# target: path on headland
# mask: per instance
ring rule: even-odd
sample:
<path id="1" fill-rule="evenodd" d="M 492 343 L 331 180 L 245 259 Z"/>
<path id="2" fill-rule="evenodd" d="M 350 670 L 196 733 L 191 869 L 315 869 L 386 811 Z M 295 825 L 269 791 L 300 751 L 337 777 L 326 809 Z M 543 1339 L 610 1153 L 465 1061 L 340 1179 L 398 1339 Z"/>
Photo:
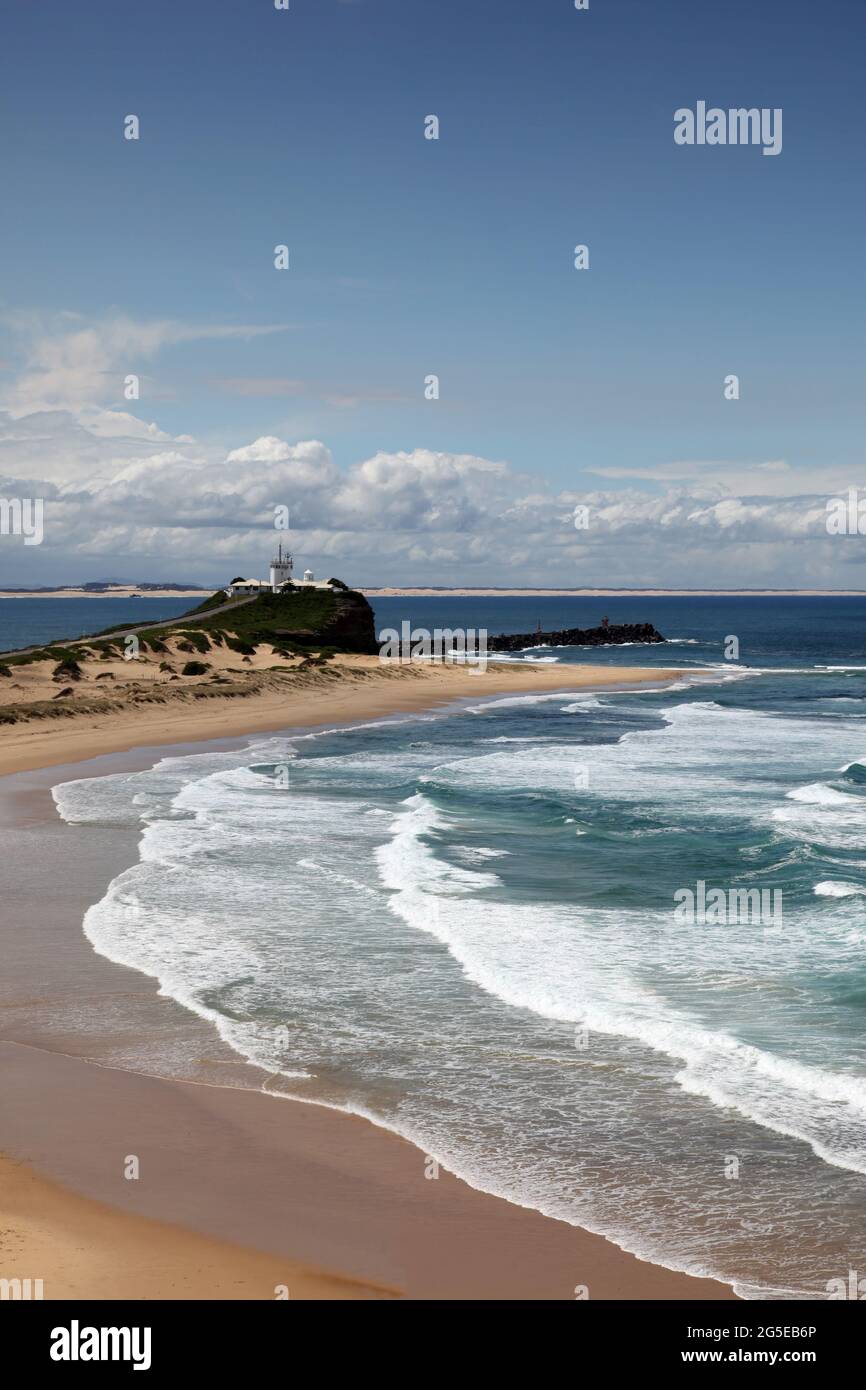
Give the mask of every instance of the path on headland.
<path id="1" fill-rule="evenodd" d="M 182 623 L 185 618 L 191 618 L 193 614 L 188 612 L 166 620 L 146 622 L 122 630 L 90 634 L 75 638 L 57 639 L 21 649 L 0 651 L 0 657 L 16 657 L 28 655 L 42 651 L 49 647 L 76 647 L 96 641 L 119 641 L 142 632 L 171 627 Z M 196 614 L 196 618 L 217 617 L 256 601 L 258 595 L 251 595 Z"/>

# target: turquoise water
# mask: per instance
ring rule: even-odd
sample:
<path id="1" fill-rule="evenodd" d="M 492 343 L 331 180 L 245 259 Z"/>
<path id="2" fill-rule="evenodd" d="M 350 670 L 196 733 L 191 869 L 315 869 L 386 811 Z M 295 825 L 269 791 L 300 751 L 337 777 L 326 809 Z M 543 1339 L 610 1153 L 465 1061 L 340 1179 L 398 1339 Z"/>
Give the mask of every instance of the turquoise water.
<path id="1" fill-rule="evenodd" d="M 164 758 L 154 770 L 64 784 L 54 794 L 68 821 L 141 827 L 141 857 L 88 913 L 84 929 L 98 951 L 159 978 L 163 990 L 212 1021 L 237 1051 L 279 1074 L 285 1092 L 363 1113 L 409 1138 L 477 1186 L 608 1235 L 628 1249 L 675 1268 L 726 1278 L 748 1297 L 826 1296 L 827 1282 L 866 1267 L 866 672 L 863 601 L 671 601 L 666 619 L 652 602 L 628 609 L 676 640 L 673 646 L 601 653 L 624 661 L 695 667 L 674 689 L 469 700 L 453 710 L 350 728 L 253 739 L 246 750 Z M 782 920 L 678 921 L 675 895 L 703 881 L 710 887 L 781 892 Z M 739 633 L 741 662 L 725 662 L 719 641 Z M 430 627 L 457 619 L 416 610 L 400 614 Z M 585 660 L 587 652 L 557 651 L 548 660 Z M 377 605 L 380 627 L 395 621 Z"/>

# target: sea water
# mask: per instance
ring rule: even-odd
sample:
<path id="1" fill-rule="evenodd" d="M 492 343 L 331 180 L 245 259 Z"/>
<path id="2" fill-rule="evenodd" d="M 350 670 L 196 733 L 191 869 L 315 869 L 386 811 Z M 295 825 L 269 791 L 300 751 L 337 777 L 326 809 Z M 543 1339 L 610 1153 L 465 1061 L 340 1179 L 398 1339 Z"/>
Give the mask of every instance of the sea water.
<path id="1" fill-rule="evenodd" d="M 490 631 L 531 630 L 530 605 L 544 625 L 590 625 L 604 615 L 656 622 L 672 645 L 525 653 L 525 658 L 682 666 L 692 673 L 668 689 L 478 697 L 445 711 L 250 740 L 245 750 L 162 757 L 152 770 L 67 782 L 54 789 L 59 812 L 71 823 L 139 827 L 140 857 L 87 913 L 83 929 L 99 953 L 156 977 L 162 990 L 213 1023 L 236 1051 L 271 1072 L 271 1088 L 366 1115 L 407 1138 L 477 1187 L 607 1235 L 626 1249 L 670 1267 L 728 1280 L 746 1297 L 826 1297 L 828 1283 L 866 1265 L 866 636 L 864 600 L 434 600 L 377 603 L 378 626 L 393 626 L 398 613 L 423 626 L 484 624 L 483 604 L 498 605 Z M 675 895 L 700 883 L 781 893 L 781 923 L 679 921 Z M 740 661 L 724 661 L 724 639 L 739 634 Z M 574 1275 L 592 1288 L 591 1269 Z"/>
<path id="2" fill-rule="evenodd" d="M 108 597 L 73 597 L 69 598 L 27 597 L 0 600 L 0 653 L 34 645 L 48 644 L 54 640 L 92 635 L 120 623 L 144 624 L 174 617 L 187 612 L 199 602 L 198 598 L 182 597 L 158 598 L 143 596 L 137 599 Z"/>

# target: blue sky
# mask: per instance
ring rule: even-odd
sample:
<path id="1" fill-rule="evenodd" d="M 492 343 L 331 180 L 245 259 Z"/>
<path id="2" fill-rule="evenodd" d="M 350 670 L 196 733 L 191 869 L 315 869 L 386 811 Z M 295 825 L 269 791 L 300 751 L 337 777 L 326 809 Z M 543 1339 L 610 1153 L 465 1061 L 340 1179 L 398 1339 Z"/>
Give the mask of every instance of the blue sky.
<path id="1" fill-rule="evenodd" d="M 87 491 L 146 455 L 139 431 L 97 422 L 93 449 L 78 447 L 97 410 L 154 425 L 176 458 L 175 482 L 194 495 L 205 470 L 261 438 L 280 440 L 245 463 L 286 463 L 275 501 L 291 504 L 300 523 L 297 545 L 321 565 L 336 559 L 356 582 L 430 580 L 449 556 L 451 577 L 479 582 L 731 583 L 810 582 L 859 585 L 860 544 L 833 547 L 783 522 L 800 546 L 793 561 L 771 531 L 722 524 L 727 555 L 706 544 L 707 523 L 666 535 L 637 501 L 636 521 L 654 531 L 643 558 L 624 559 L 617 525 L 543 542 L 555 510 L 526 517 L 525 498 L 566 499 L 621 491 L 655 500 L 670 484 L 749 497 L 810 497 L 861 479 L 863 451 L 863 70 L 866 9 L 853 1 L 592 0 L 586 13 L 561 0 L 293 0 L 287 13 L 262 0 L 74 6 L 50 0 L 8 11 L 3 21 L 4 286 L 0 327 L 0 406 L 31 423 L 27 450 L 10 427 L 0 461 L 9 480 L 49 477 L 55 489 Z M 70 579 L 114 570 L 127 549 L 123 526 L 147 528 L 140 575 L 219 578 L 176 531 L 209 529 L 230 566 L 260 559 L 256 531 L 269 517 L 203 514 L 180 529 L 125 487 L 125 516 L 68 502 L 38 553 L 0 537 L 0 579 L 7 583 L 22 564 Z M 773 159 L 753 147 L 685 148 L 673 144 L 673 111 L 703 99 L 711 105 L 783 108 L 784 151 Z M 293 448 L 321 440 L 349 495 L 333 518 L 306 496 Z M 372 496 L 352 513 L 353 470 L 380 456 L 404 461 L 409 505 L 390 515 L 401 468 L 388 466 L 378 537 Z M 508 465 L 486 505 L 477 468 L 458 511 L 453 478 L 426 459 L 481 460 Z M 71 416 L 66 475 L 62 421 L 34 428 L 45 411 Z M 125 403 L 120 387 L 127 372 L 142 376 L 141 400 Z M 573 270 L 572 247 L 589 244 L 591 270 Z M 121 138 L 127 113 L 141 117 L 140 141 Z M 275 244 L 289 244 L 291 270 L 273 269 Z M 726 374 L 740 375 L 740 400 L 723 399 Z M 440 117 L 440 141 L 423 140 L 423 119 Z M 440 376 L 441 399 L 424 400 L 424 377 Z M 446 519 L 436 513 L 436 486 L 450 492 Z"/>

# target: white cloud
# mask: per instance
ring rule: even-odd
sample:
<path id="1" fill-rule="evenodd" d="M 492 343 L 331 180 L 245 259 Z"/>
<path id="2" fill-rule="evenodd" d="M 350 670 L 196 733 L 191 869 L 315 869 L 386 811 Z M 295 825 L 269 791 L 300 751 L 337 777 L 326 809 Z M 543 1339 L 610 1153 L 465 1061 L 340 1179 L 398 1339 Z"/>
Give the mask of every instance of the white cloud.
<path id="1" fill-rule="evenodd" d="M 254 462 L 261 462 L 274 463 L 289 459 L 292 455 L 291 446 L 285 441 L 273 436 L 264 436 L 255 440 L 252 444 L 231 451 L 227 456 L 228 461 L 241 463 Z"/>
<path id="2" fill-rule="evenodd" d="M 553 494 L 537 484 L 531 488 L 503 462 L 427 449 L 378 453 L 341 472 L 324 442 L 263 436 L 221 455 L 192 442 L 124 424 L 124 434 L 89 428 L 68 412 L 17 418 L 0 416 L 0 459 L 25 461 L 5 491 L 33 495 L 33 479 L 46 499 L 46 534 L 65 557 L 65 574 L 76 573 L 75 558 L 137 556 L 156 578 L 169 572 L 217 582 L 226 568 L 264 566 L 277 505 L 290 508 L 293 544 L 301 554 L 358 583 L 384 579 L 440 583 L 465 581 L 527 584 L 712 585 L 833 583 L 833 575 L 859 548 L 856 537 L 846 551 L 826 533 L 826 494 L 787 497 L 731 496 L 718 484 Z M 589 507 L 590 528 L 576 531 L 572 521 L 577 501 Z M 52 466 L 39 466 L 48 442 Z M 55 465 L 66 459 L 66 477 Z"/>
<path id="3" fill-rule="evenodd" d="M 153 358 L 162 347 L 208 339 L 245 339 L 284 331 L 288 325 L 192 325 L 172 320 L 136 321 L 124 316 L 114 316 L 84 327 L 77 316 L 62 315 L 48 321 L 36 315 L 6 314 L 2 321 L 22 341 L 23 368 L 14 382 L 0 391 L 0 404 L 15 416 L 41 411 L 89 409 L 122 396 L 124 376 L 140 369 L 140 364 Z"/>
<path id="4" fill-rule="evenodd" d="M 831 585 L 849 583 L 850 566 L 866 559 L 861 539 L 826 535 L 826 499 L 857 483 L 845 469 L 797 470 L 781 459 L 734 465 L 719 461 L 596 468 L 596 490 L 553 492 L 542 479 L 518 475 L 505 461 L 427 448 L 377 452 L 341 470 L 321 439 L 291 440 L 267 433 L 226 451 L 185 433 L 173 437 L 153 422 L 106 403 L 106 373 L 114 391 L 122 357 L 136 351 L 145 357 L 170 344 L 205 336 L 239 336 L 277 329 L 233 326 L 196 327 L 163 321 L 141 325 L 118 317 L 93 326 L 68 315 L 44 330 L 30 320 L 18 327 L 26 339 L 25 366 L 6 394 L 7 410 L 0 410 L 0 470 L 3 494 L 45 497 L 46 546 L 26 557 L 44 582 L 83 576 L 82 565 L 104 559 L 101 569 L 144 565 L 151 577 L 225 580 L 227 570 L 263 570 L 272 538 L 274 508 L 288 506 L 297 554 L 352 581 L 647 586 Z M 578 532 L 572 522 L 576 503 L 589 507 L 590 526 Z M 10 582 L 8 550 L 0 549 Z"/>

